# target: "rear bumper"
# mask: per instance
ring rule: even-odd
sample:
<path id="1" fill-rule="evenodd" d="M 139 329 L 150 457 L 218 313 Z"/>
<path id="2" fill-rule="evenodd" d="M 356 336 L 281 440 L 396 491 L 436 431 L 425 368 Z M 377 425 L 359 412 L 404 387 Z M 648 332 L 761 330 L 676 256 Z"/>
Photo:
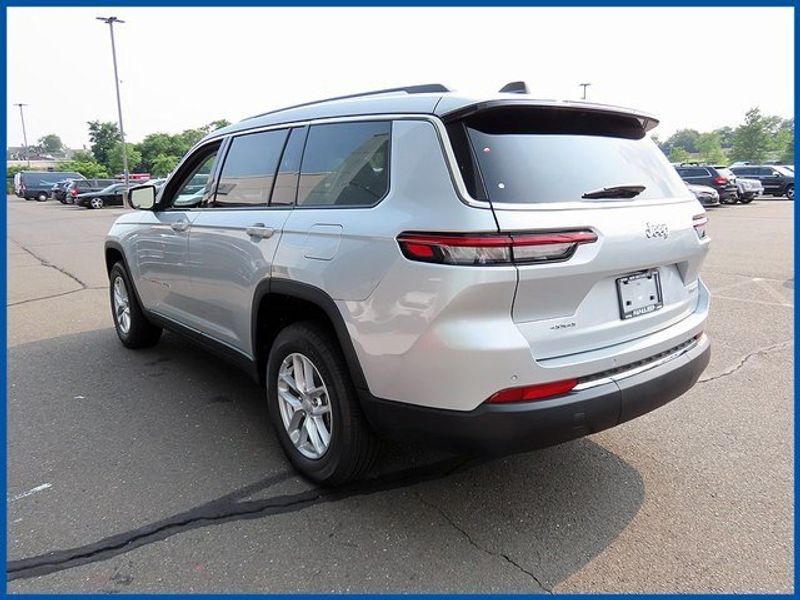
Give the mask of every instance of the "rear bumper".
<path id="1" fill-rule="evenodd" d="M 720 200 L 724 200 L 733 198 L 734 199 L 738 196 L 738 189 L 735 187 L 731 188 L 727 188 L 717 189 L 719 196 Z"/>
<path id="2" fill-rule="evenodd" d="M 410 439 L 456 451 L 488 455 L 501 455 L 554 445 L 607 429 L 647 413 L 677 398 L 692 387 L 708 364 L 710 357 L 710 341 L 704 334 L 694 345 L 663 362 L 655 361 L 651 367 L 631 370 L 577 389 L 561 397 L 531 402 L 505 405 L 482 405 L 468 412 L 428 408 L 379 399 L 363 394 L 361 404 L 371 425 L 381 434 L 405 440 Z"/>

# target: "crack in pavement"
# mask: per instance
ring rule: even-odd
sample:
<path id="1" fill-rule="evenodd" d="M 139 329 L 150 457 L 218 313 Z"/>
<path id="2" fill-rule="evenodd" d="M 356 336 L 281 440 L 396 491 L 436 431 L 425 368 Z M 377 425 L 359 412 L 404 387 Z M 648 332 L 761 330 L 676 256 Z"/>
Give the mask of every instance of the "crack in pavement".
<path id="1" fill-rule="evenodd" d="M 280 473 L 189 510 L 123 533 L 113 535 L 87 545 L 63 550 L 57 550 L 27 558 L 9 561 L 7 565 L 7 581 L 36 577 L 107 559 L 193 529 L 245 519 L 253 519 L 299 511 L 321 503 L 335 502 L 349 498 L 402 488 L 431 480 L 444 478 L 477 461 L 460 457 L 451 457 L 419 467 L 413 467 L 372 477 L 338 488 L 311 488 L 298 493 L 275 496 L 259 500 L 241 500 L 295 476 L 293 472 Z"/>
<path id="2" fill-rule="evenodd" d="M 52 263 L 46 259 L 38 255 L 19 242 L 9 237 L 8 239 L 40 262 L 42 266 L 54 269 L 78 283 L 83 289 L 87 289 L 90 286 L 76 276 L 65 269 Z"/>
<path id="3" fill-rule="evenodd" d="M 764 355 L 776 350 L 785 348 L 792 344 L 792 340 L 787 340 L 771 345 L 760 348 L 743 356 L 737 364 L 722 373 L 706 378 L 702 378 L 697 381 L 697 384 L 703 384 L 730 376 L 740 370 L 750 359 L 760 355 Z"/>
<path id="4" fill-rule="evenodd" d="M 57 298 L 68 295 L 88 290 L 106 290 L 107 286 L 91 286 L 51 295 L 23 300 L 7 304 L 8 308 L 26 304 L 33 302 Z"/>
<path id="5" fill-rule="evenodd" d="M 514 560 L 508 554 L 501 552 L 495 552 L 477 543 L 471 535 L 464 529 L 457 524 L 442 508 L 426 499 L 422 495 L 418 493 L 414 493 L 420 502 L 436 511 L 449 525 L 462 534 L 471 545 L 478 550 L 483 553 L 493 557 L 502 559 L 532 579 L 539 587 L 542 590 L 549 594 L 553 593 L 551 589 L 545 587 L 535 574 L 526 569 Z"/>

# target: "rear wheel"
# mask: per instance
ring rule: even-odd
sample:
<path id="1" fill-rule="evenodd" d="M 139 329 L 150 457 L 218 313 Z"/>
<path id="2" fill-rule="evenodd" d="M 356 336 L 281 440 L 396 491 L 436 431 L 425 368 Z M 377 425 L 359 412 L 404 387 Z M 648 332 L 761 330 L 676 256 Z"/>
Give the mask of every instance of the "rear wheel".
<path id="1" fill-rule="evenodd" d="M 110 299 L 115 329 L 120 340 L 126 347 L 135 349 L 152 346 L 158 341 L 162 332 L 161 328 L 154 325 L 147 320 L 139 304 L 127 273 L 122 262 L 117 262 L 112 268 L 109 275 L 110 281 Z"/>
<path id="2" fill-rule="evenodd" d="M 356 393 L 347 366 L 336 339 L 327 329 L 313 322 L 300 322 L 288 326 L 278 334 L 270 351 L 266 370 L 267 394 L 269 413 L 283 450 L 296 469 L 313 481 L 328 485 L 337 485 L 360 477 L 370 469 L 377 456 L 379 446 L 361 411 Z"/>
<path id="3" fill-rule="evenodd" d="M 36 200 L 40 202 L 43 202 L 47 200 L 48 199 L 48 195 L 46 193 L 42 192 L 36 196 Z"/>
<path id="4" fill-rule="evenodd" d="M 742 197 L 738 200 L 743 204 L 747 204 L 751 203 L 754 199 L 754 197 L 752 196 L 745 196 L 747 197 Z"/>

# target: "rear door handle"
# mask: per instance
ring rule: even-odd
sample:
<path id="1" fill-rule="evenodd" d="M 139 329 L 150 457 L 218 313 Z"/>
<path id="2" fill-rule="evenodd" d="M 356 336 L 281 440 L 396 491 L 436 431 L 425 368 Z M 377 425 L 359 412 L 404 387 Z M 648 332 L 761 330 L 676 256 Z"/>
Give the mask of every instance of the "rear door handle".
<path id="1" fill-rule="evenodd" d="M 178 232 L 184 232 L 189 229 L 190 223 L 187 221 L 178 221 L 170 225 L 173 231 Z"/>
<path id="2" fill-rule="evenodd" d="M 246 233 L 250 236 L 255 238 L 262 239 L 270 238 L 275 232 L 274 228 L 267 227 L 262 223 L 258 223 L 246 228 Z"/>

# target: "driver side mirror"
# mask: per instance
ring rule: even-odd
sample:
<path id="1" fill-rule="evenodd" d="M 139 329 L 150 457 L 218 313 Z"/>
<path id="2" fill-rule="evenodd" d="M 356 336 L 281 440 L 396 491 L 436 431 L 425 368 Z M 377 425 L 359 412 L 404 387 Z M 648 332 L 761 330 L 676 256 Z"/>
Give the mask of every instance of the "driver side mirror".
<path id="1" fill-rule="evenodd" d="M 155 205 L 156 191 L 156 187 L 152 185 L 141 185 L 129 189 L 128 194 L 128 202 L 131 207 L 138 210 L 152 210 Z"/>

